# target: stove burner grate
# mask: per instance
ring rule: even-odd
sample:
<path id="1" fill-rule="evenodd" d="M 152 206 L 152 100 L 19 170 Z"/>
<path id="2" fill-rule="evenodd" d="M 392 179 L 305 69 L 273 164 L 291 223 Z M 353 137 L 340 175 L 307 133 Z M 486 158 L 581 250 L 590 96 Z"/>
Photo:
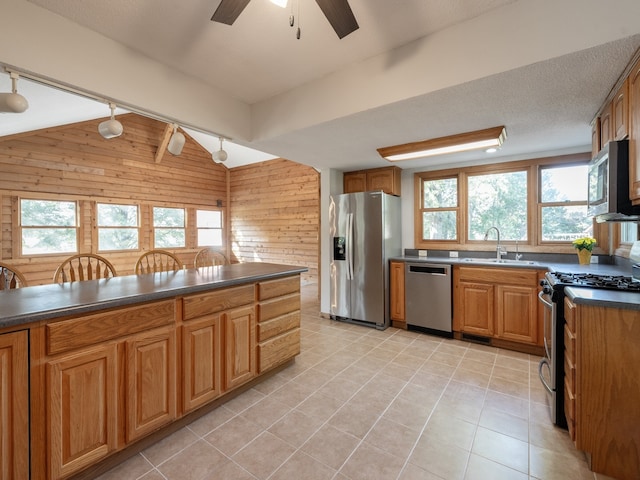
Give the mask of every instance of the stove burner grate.
<path id="1" fill-rule="evenodd" d="M 567 286 L 580 286 L 592 288 L 609 289 L 632 291 L 636 291 L 640 292 L 640 282 L 636 281 L 630 276 L 583 273 L 552 272 L 548 274 L 552 276 L 555 280 L 555 284 Z"/>

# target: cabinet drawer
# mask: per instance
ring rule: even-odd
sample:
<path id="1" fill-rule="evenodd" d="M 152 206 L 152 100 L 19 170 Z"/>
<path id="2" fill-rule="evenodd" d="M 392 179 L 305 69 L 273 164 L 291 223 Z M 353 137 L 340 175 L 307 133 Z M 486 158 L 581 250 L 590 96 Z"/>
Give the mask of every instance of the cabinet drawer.
<path id="1" fill-rule="evenodd" d="M 296 293 L 300 291 L 300 278 L 298 274 L 296 276 L 262 282 L 258 283 L 258 299 L 260 301 L 269 299 L 292 293 Z"/>
<path id="2" fill-rule="evenodd" d="M 48 324 L 46 328 L 46 336 L 47 354 L 51 355 L 86 346 L 104 342 L 109 340 L 169 324 L 175 321 L 175 300 L 167 300 L 128 308 L 123 308 Z"/>
<path id="3" fill-rule="evenodd" d="M 568 326 L 570 332 L 575 333 L 576 331 L 575 317 L 576 313 L 576 309 L 575 305 L 565 298 L 564 310 L 566 326 Z"/>
<path id="4" fill-rule="evenodd" d="M 300 353 L 300 329 L 297 328 L 275 337 L 265 342 L 258 344 L 258 357 L 259 373 L 266 371 L 286 361 Z"/>
<path id="5" fill-rule="evenodd" d="M 288 296 L 275 299 L 267 302 L 263 302 L 258 305 L 258 321 L 261 322 L 272 319 L 285 314 L 300 310 L 300 298 L 298 294 L 293 294 Z"/>
<path id="6" fill-rule="evenodd" d="M 255 296 L 254 284 L 223 289 L 206 293 L 184 297 L 184 319 L 187 320 L 233 308 L 253 303 Z"/>
<path id="7" fill-rule="evenodd" d="M 565 378 L 572 392 L 575 392 L 576 378 L 576 370 L 574 361 L 565 353 L 564 358 L 564 364 Z"/>
<path id="8" fill-rule="evenodd" d="M 564 389 L 565 397 L 564 404 L 565 410 L 565 414 L 569 428 L 571 439 L 575 442 L 576 437 L 575 430 L 575 406 L 576 400 L 575 395 L 573 391 L 570 387 L 565 378 Z"/>
<path id="9" fill-rule="evenodd" d="M 576 339 L 574 335 L 569 329 L 567 325 L 565 325 L 564 330 L 565 356 L 566 354 L 570 358 L 572 363 L 575 363 L 576 355 L 575 345 Z"/>
<path id="10" fill-rule="evenodd" d="M 300 311 L 296 311 L 258 324 L 258 342 L 263 342 L 271 338 L 281 334 L 287 331 L 300 326 Z"/>
<path id="11" fill-rule="evenodd" d="M 462 281 L 512 285 L 527 286 L 538 286 L 538 272 L 532 269 L 502 268 L 487 267 L 489 268 L 478 267 L 458 266 L 458 279 Z"/>

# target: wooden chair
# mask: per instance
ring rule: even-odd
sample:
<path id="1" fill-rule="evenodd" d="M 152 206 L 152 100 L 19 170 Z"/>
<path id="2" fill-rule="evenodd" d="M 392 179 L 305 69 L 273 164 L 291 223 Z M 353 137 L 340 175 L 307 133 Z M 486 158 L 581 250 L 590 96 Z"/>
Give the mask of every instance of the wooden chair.
<path id="1" fill-rule="evenodd" d="M 6 264 L 0 262 L 0 290 L 5 290 L 19 288 L 27 286 L 27 283 L 22 274 L 13 267 Z"/>
<path id="2" fill-rule="evenodd" d="M 140 256 L 135 265 L 135 274 L 141 274 L 152 273 L 156 272 L 175 271 L 182 269 L 184 264 L 172 253 L 164 250 L 154 249 L 146 252 Z"/>
<path id="3" fill-rule="evenodd" d="M 230 264 L 227 258 L 222 252 L 209 248 L 204 248 L 197 252 L 194 261 L 194 267 L 196 268 Z"/>
<path id="4" fill-rule="evenodd" d="M 60 283 L 89 280 L 114 277 L 117 276 L 114 266 L 105 258 L 95 254 L 79 254 L 71 256 L 59 265 L 55 272 L 53 277 L 54 283 Z"/>

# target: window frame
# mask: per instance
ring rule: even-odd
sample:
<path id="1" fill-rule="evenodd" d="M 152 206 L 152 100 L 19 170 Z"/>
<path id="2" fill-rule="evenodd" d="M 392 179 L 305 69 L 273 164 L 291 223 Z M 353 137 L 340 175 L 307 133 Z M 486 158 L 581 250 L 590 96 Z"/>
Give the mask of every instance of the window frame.
<path id="1" fill-rule="evenodd" d="M 82 214 L 82 201 L 67 198 L 52 196 L 27 195 L 15 197 L 16 204 L 15 208 L 17 213 L 15 219 L 17 230 L 17 236 L 14 240 L 13 245 L 14 256 L 18 258 L 28 258 L 36 256 L 40 258 L 45 257 L 67 256 L 79 253 L 80 242 L 83 235 L 83 229 L 81 220 Z M 67 226 L 49 226 L 27 227 L 23 226 L 22 221 L 22 200 L 34 201 L 70 203 L 75 204 L 75 224 L 73 227 Z M 23 250 L 23 229 L 41 229 L 45 228 L 73 228 L 75 231 L 75 249 L 72 251 L 37 253 L 25 253 Z"/>
<path id="2" fill-rule="evenodd" d="M 97 201 L 94 203 L 95 207 L 95 230 L 96 228 L 95 247 L 96 251 L 101 253 L 112 252 L 136 252 L 141 250 L 142 218 L 141 205 L 136 203 L 130 203 L 114 201 L 114 202 Z M 109 226 L 100 226 L 99 221 L 99 205 L 122 206 L 135 206 L 137 211 L 137 227 Z M 113 250 L 109 249 L 100 249 L 100 229 L 121 229 L 123 228 L 137 229 L 137 247 L 130 249 L 117 249 Z"/>
<path id="3" fill-rule="evenodd" d="M 150 212 L 151 219 L 150 217 L 151 236 L 150 241 L 153 249 L 173 250 L 178 249 L 188 249 L 188 235 L 189 231 L 188 226 L 189 225 L 188 218 L 188 208 L 186 207 L 162 205 L 151 205 Z M 156 227 L 155 222 L 155 208 L 182 210 L 184 214 L 184 221 L 182 227 Z M 156 232 L 157 228 L 176 230 L 182 230 L 184 233 L 184 245 L 180 246 L 156 246 Z"/>
<path id="4" fill-rule="evenodd" d="M 198 248 L 212 247 L 215 248 L 224 249 L 226 243 L 225 232 L 225 216 L 223 208 L 212 208 L 208 207 L 206 208 L 196 207 L 194 216 L 195 246 Z M 198 211 L 210 212 L 218 212 L 220 215 L 220 228 L 208 227 L 198 227 Z M 200 245 L 199 240 L 199 234 L 200 230 L 220 230 L 221 244 L 219 245 Z"/>
<path id="5" fill-rule="evenodd" d="M 548 252 L 551 246 L 556 247 L 554 251 L 561 253 L 575 253 L 570 241 L 562 242 L 541 242 L 542 234 L 540 198 L 540 169 L 555 166 L 562 167 L 590 162 L 590 152 L 519 161 L 478 165 L 476 166 L 427 171 L 414 173 L 414 248 L 419 249 L 484 251 L 493 248 L 496 240 L 470 240 L 468 230 L 468 176 L 505 173 L 527 170 L 527 214 L 529 219 L 527 223 L 527 242 L 519 241 L 518 245 L 521 251 L 536 252 Z M 424 180 L 432 180 L 448 178 L 458 175 L 458 195 L 459 209 L 457 226 L 459 235 L 458 241 L 432 240 L 422 240 L 422 205 Z M 602 254 L 608 243 L 607 230 L 597 226 L 594 220 L 594 235 L 598 240 L 597 252 Z M 508 240 L 500 243 L 514 246 L 516 242 Z"/>
<path id="6" fill-rule="evenodd" d="M 421 192 L 416 197 L 416 214 L 414 224 L 416 241 L 419 237 L 422 242 L 436 242 L 446 244 L 455 245 L 460 242 L 460 235 L 462 226 L 465 222 L 461 221 L 461 200 L 462 196 L 460 174 L 441 175 L 434 176 L 430 175 L 418 176 L 416 173 L 415 182 L 415 191 Z M 455 212 L 456 218 L 456 239 L 447 240 L 445 239 L 432 240 L 424 239 L 422 234 L 424 230 L 422 221 L 424 213 L 431 212 L 440 212 L 443 211 L 451 211 Z M 456 207 L 424 208 L 424 198 L 423 189 L 425 181 L 431 181 L 449 179 L 456 178 L 457 202 Z"/>

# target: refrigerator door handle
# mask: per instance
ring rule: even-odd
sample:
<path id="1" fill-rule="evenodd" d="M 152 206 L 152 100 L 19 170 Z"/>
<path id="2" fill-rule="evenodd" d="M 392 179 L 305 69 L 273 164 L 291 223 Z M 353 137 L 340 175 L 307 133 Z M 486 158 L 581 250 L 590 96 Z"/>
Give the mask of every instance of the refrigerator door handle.
<path id="1" fill-rule="evenodd" d="M 353 214 L 349 213 L 347 216 L 347 224 L 346 245 L 347 267 L 347 280 L 353 280 L 353 230 Z"/>

